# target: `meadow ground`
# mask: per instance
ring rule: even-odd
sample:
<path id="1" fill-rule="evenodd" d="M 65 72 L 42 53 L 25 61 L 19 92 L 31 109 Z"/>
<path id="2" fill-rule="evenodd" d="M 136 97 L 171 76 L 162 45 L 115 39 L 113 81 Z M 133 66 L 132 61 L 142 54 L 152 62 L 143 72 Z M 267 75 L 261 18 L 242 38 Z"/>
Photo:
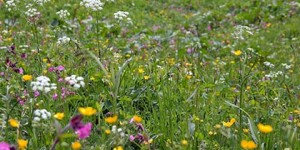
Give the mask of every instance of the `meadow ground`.
<path id="1" fill-rule="evenodd" d="M 300 149 L 300 100 L 300 76 L 299 72 L 300 56 L 300 3 L 295 0 L 171 0 L 14 0 L 0 0 L 0 95 L 0 150 L 19 149 L 37 150 L 42 149 L 124 150 L 145 149 L 199 150 L 228 149 L 295 150 Z"/>

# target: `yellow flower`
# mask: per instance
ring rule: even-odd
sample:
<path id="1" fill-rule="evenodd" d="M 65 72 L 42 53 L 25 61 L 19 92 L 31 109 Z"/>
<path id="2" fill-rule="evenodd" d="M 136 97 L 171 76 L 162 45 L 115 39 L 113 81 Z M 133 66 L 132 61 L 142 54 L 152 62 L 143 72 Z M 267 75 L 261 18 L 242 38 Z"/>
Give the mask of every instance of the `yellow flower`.
<path id="1" fill-rule="evenodd" d="M 188 79 L 191 79 L 193 77 L 190 75 L 186 75 L 187 80 Z"/>
<path id="2" fill-rule="evenodd" d="M 181 145 L 186 146 L 188 145 L 188 141 L 186 140 L 182 140 L 181 143 Z"/>
<path id="3" fill-rule="evenodd" d="M 45 57 L 42 61 L 45 63 L 48 61 L 47 57 L 46 59 Z"/>
<path id="4" fill-rule="evenodd" d="M 111 132 L 111 130 L 107 129 L 106 128 L 105 133 L 109 135 Z"/>
<path id="5" fill-rule="evenodd" d="M 105 122 L 106 122 L 110 124 L 114 124 L 116 121 L 117 123 L 118 117 L 117 115 L 113 115 L 115 116 L 105 118 Z"/>
<path id="6" fill-rule="evenodd" d="M 96 114 L 96 109 L 95 109 L 91 107 L 84 107 L 86 108 L 80 107 L 79 110 L 80 113 L 85 116 L 90 116 Z"/>
<path id="7" fill-rule="evenodd" d="M 82 147 L 81 146 L 80 142 L 76 141 L 74 142 L 73 142 L 71 146 L 73 150 L 78 150 Z"/>
<path id="8" fill-rule="evenodd" d="M 244 149 L 251 150 L 249 149 L 254 149 L 258 146 L 252 141 L 249 141 L 243 140 L 241 142 L 241 147 Z"/>
<path id="9" fill-rule="evenodd" d="M 223 126 L 227 127 L 231 127 L 236 121 L 235 118 L 233 118 L 228 122 L 223 122 Z"/>
<path id="10" fill-rule="evenodd" d="M 133 121 L 137 123 L 140 123 L 142 120 L 142 118 L 136 115 L 133 116 Z"/>
<path id="11" fill-rule="evenodd" d="M 31 81 L 32 80 L 32 76 L 30 75 L 23 75 L 22 78 L 23 81 Z"/>
<path id="12" fill-rule="evenodd" d="M 214 127 L 217 129 L 221 128 L 221 125 L 220 124 L 216 124 Z"/>
<path id="13" fill-rule="evenodd" d="M 249 129 L 243 129 L 244 134 L 245 133 L 249 133 Z"/>
<path id="14" fill-rule="evenodd" d="M 243 53 L 242 52 L 241 50 L 235 50 L 237 51 L 233 51 L 233 54 L 237 56 L 239 56 Z"/>
<path id="15" fill-rule="evenodd" d="M 146 80 L 150 79 L 150 76 L 144 76 L 145 81 Z"/>
<path id="16" fill-rule="evenodd" d="M 142 74 L 143 73 L 145 72 L 143 68 L 138 68 L 138 73 Z"/>
<path id="17" fill-rule="evenodd" d="M 123 147 L 122 146 L 118 146 L 113 149 L 114 150 L 123 150 Z"/>
<path id="18" fill-rule="evenodd" d="M 13 119 L 9 119 L 9 121 L 8 121 L 11 126 L 17 128 L 19 127 L 19 122 L 17 120 Z"/>
<path id="19" fill-rule="evenodd" d="M 268 125 L 264 125 L 260 123 L 257 125 L 260 132 L 265 133 L 269 133 L 273 131 L 273 130 L 272 126 Z"/>
<path id="20" fill-rule="evenodd" d="M 25 149 L 26 149 L 28 142 L 27 140 L 19 139 L 17 140 L 18 146 L 18 148 L 22 150 Z"/>
<path id="21" fill-rule="evenodd" d="M 54 116 L 56 119 L 61 120 L 64 118 L 64 113 L 56 113 Z"/>

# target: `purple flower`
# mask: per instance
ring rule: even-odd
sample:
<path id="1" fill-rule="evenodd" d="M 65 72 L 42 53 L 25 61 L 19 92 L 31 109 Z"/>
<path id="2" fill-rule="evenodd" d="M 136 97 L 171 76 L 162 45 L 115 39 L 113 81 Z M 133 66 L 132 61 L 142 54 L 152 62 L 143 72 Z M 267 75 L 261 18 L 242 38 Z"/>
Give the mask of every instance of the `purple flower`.
<path id="1" fill-rule="evenodd" d="M 144 128 L 142 124 L 141 123 L 137 123 L 136 125 L 138 130 L 143 131 L 144 131 Z"/>
<path id="2" fill-rule="evenodd" d="M 77 130 L 76 130 L 75 134 L 76 133 L 80 139 L 84 139 L 89 137 L 92 127 L 92 123 L 88 123 L 84 125 L 84 126 Z"/>
<path id="3" fill-rule="evenodd" d="M 63 71 L 64 70 L 64 66 L 61 65 L 56 68 L 58 71 Z"/>
<path id="4" fill-rule="evenodd" d="M 34 91 L 34 96 L 37 97 L 40 95 L 39 91 Z"/>
<path id="5" fill-rule="evenodd" d="M 8 143 L 4 142 L 0 142 L 0 150 L 10 150 L 10 145 Z"/>
<path id="6" fill-rule="evenodd" d="M 81 115 L 77 115 L 73 117 L 72 117 L 70 121 L 70 123 L 69 123 L 73 130 L 75 130 L 75 131 L 83 127 L 85 125 L 81 122 L 83 118 L 83 116 Z"/>
<path id="7" fill-rule="evenodd" d="M 54 72 L 55 68 L 53 67 L 51 67 L 47 70 L 50 72 Z"/>
<path id="8" fill-rule="evenodd" d="M 135 136 L 131 135 L 130 134 L 129 140 L 132 142 L 135 140 Z"/>
<path id="9" fill-rule="evenodd" d="M 27 54 L 26 53 L 22 53 L 21 56 L 22 60 L 23 59 L 27 58 Z"/>
<path id="10" fill-rule="evenodd" d="M 58 95 L 59 94 L 55 93 L 52 95 L 53 100 L 57 100 L 58 99 Z"/>

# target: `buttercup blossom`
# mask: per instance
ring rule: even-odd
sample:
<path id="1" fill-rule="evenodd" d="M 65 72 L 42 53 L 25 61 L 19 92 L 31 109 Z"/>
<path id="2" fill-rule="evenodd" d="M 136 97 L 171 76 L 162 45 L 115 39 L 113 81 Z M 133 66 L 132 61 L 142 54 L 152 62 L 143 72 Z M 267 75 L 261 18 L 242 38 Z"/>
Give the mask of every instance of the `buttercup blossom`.
<path id="1" fill-rule="evenodd" d="M 96 109 L 95 109 L 91 107 L 87 107 L 85 108 L 81 107 L 80 106 L 79 111 L 82 115 L 89 116 L 96 114 Z"/>
<path id="2" fill-rule="evenodd" d="M 82 147 L 81 146 L 80 142 L 76 141 L 77 142 L 73 142 L 71 147 L 72 147 L 73 150 L 78 150 Z"/>
<path id="3" fill-rule="evenodd" d="M 56 113 L 54 116 L 56 119 L 61 120 L 64 118 L 64 113 Z"/>
<path id="4" fill-rule="evenodd" d="M 264 125 L 260 123 L 257 125 L 257 126 L 260 132 L 265 133 L 269 133 L 273 131 L 273 130 L 272 126 L 268 125 Z"/>
<path id="5" fill-rule="evenodd" d="M 117 115 L 113 115 L 115 116 L 105 118 L 105 122 L 106 122 L 110 124 L 114 124 L 116 121 L 117 123 L 118 117 Z"/>
<path id="6" fill-rule="evenodd" d="M 17 128 L 19 127 L 19 121 L 14 119 L 9 119 L 9 121 L 8 121 L 11 126 Z"/>
<path id="7" fill-rule="evenodd" d="M 242 148 L 247 150 L 254 149 L 258 146 L 252 141 L 250 141 L 242 140 L 241 142 L 241 146 Z"/>
<path id="8" fill-rule="evenodd" d="M 235 118 L 233 118 L 228 122 L 223 122 L 223 126 L 227 127 L 231 127 L 236 121 Z"/>
<path id="9" fill-rule="evenodd" d="M 30 75 L 23 75 L 22 78 L 23 81 L 31 81 L 32 80 L 32 76 Z"/>
<path id="10" fill-rule="evenodd" d="M 21 150 L 22 150 L 26 149 L 28 142 L 27 140 L 22 139 L 18 139 L 17 142 L 18 144 L 18 148 Z"/>

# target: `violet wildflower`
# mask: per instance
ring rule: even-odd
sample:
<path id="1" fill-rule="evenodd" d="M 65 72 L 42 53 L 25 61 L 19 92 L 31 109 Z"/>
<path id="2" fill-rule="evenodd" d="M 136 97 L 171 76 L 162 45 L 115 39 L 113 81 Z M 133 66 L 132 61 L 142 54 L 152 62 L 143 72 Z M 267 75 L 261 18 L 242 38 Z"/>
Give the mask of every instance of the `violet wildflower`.
<path id="1" fill-rule="evenodd" d="M 60 65 L 61 66 L 56 67 L 56 70 L 61 71 L 65 70 L 64 69 L 64 66 Z"/>
<path id="2" fill-rule="evenodd" d="M 52 95 L 53 100 L 57 100 L 58 99 L 58 95 L 59 94 L 55 93 Z"/>
<path id="3" fill-rule="evenodd" d="M 0 142 L 0 150 L 10 150 L 10 145 L 8 143 L 4 142 Z"/>

